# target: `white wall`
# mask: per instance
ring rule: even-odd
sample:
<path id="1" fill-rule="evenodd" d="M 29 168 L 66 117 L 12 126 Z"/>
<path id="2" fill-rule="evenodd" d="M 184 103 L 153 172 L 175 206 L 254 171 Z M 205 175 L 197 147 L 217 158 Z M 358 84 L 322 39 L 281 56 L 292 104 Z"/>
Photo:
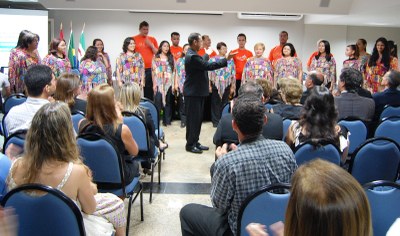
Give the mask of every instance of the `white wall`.
<path id="1" fill-rule="evenodd" d="M 181 35 L 181 45 L 187 42 L 188 35 L 192 32 L 197 32 L 210 35 L 214 49 L 218 41 L 223 41 L 228 45 L 228 49 L 233 49 L 237 47 L 236 38 L 237 34 L 242 32 L 247 35 L 248 41 L 246 47 L 253 52 L 253 45 L 258 42 L 263 42 L 266 46 L 266 57 L 270 49 L 279 43 L 278 37 L 279 31 L 286 30 L 289 34 L 289 42 L 293 43 L 299 56 L 305 64 L 310 54 L 316 50 L 316 42 L 322 38 L 328 40 L 331 45 L 331 50 L 334 55 L 338 65 L 338 72 L 340 72 L 342 62 L 345 58 L 344 52 L 347 44 L 354 43 L 359 38 L 364 37 L 368 42 L 368 51 L 372 51 L 376 38 L 383 36 L 400 44 L 400 28 L 367 27 L 351 26 L 317 25 L 306 24 L 302 21 L 295 22 L 277 21 L 239 20 L 235 13 L 225 13 L 221 16 L 156 14 L 132 13 L 120 11 L 73 11 L 51 10 L 48 18 L 54 18 L 55 37 L 59 32 L 59 26 L 62 21 L 64 28 L 64 35 L 68 41 L 69 35 L 69 25 L 72 20 L 76 47 L 78 43 L 79 37 L 84 22 L 86 23 L 85 30 L 86 46 L 89 46 L 94 38 L 101 38 L 104 42 L 106 51 L 110 54 L 113 65 L 117 55 L 122 51 L 122 43 L 125 37 L 136 35 L 138 31 L 138 24 L 145 19 L 150 25 L 150 35 L 155 36 L 159 44 L 163 40 L 170 40 L 170 33 L 177 30 Z"/>

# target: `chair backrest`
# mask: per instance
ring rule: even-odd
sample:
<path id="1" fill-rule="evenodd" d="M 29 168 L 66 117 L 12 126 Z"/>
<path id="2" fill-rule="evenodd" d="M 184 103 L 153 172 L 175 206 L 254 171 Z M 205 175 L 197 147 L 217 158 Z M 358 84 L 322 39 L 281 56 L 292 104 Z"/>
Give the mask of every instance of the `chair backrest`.
<path id="1" fill-rule="evenodd" d="M 383 137 L 379 137 L 366 140 L 354 153 L 352 158 L 350 162 L 349 171 L 355 179 L 356 179 L 362 184 L 377 180 L 382 180 L 395 181 L 397 177 L 400 163 L 400 147 L 394 140 L 387 138 Z"/>
<path id="2" fill-rule="evenodd" d="M 135 114 L 130 112 L 123 112 L 123 120 L 124 124 L 128 126 L 132 133 L 132 135 L 138 146 L 140 152 L 148 152 L 150 149 L 150 143 L 148 131 L 147 127 L 143 119 Z"/>
<path id="3" fill-rule="evenodd" d="M 340 165 L 341 156 L 338 148 L 335 144 L 328 142 L 321 142 L 319 145 L 315 146 L 311 141 L 307 141 L 298 146 L 295 151 L 295 157 L 297 165 L 300 165 L 312 160 L 319 158 L 330 162 L 335 164 Z"/>
<path id="4" fill-rule="evenodd" d="M 19 94 L 13 94 L 8 97 L 5 101 L 3 105 L 3 111 L 2 109 L 3 114 L 7 114 L 13 106 L 15 106 L 23 103 L 26 101 L 27 97 L 23 94 L 17 93 Z"/>
<path id="5" fill-rule="evenodd" d="M 352 155 L 356 148 L 363 143 L 364 143 L 367 137 L 367 128 L 365 124 L 362 120 L 358 119 L 343 119 L 338 122 L 338 124 L 343 126 L 347 128 L 350 133 L 349 139 L 350 145 L 348 149 L 348 154 Z"/>
<path id="6" fill-rule="evenodd" d="M 85 114 L 82 112 L 78 110 L 76 110 L 72 112 L 71 115 L 74 129 L 76 133 L 79 133 L 79 121 L 85 118 Z"/>
<path id="7" fill-rule="evenodd" d="M 283 135 L 282 140 L 285 141 L 288 130 L 291 124 L 292 120 L 291 120 L 287 118 L 283 119 Z"/>
<path id="8" fill-rule="evenodd" d="M 0 201 L 7 192 L 7 188 L 6 181 L 11 165 L 11 161 L 8 157 L 3 154 L 0 154 Z"/>
<path id="9" fill-rule="evenodd" d="M 374 137 L 386 137 L 390 138 L 394 140 L 399 144 L 400 144 L 400 119 L 394 118 L 396 119 L 391 119 L 391 117 L 387 117 L 385 118 L 384 118 L 375 131 L 375 133 Z"/>
<path id="10" fill-rule="evenodd" d="M 27 130 L 20 130 L 7 137 L 6 138 L 3 144 L 3 153 L 5 154 L 7 149 L 10 144 L 13 144 L 19 147 L 23 150 L 24 148 L 25 141 Z"/>
<path id="11" fill-rule="evenodd" d="M 231 111 L 230 106 L 230 102 L 226 103 L 223 107 L 223 108 L 221 112 L 221 117 L 225 114 L 229 114 L 231 112 L 230 109 Z"/>
<path id="12" fill-rule="evenodd" d="M 155 129 L 157 132 L 157 137 L 160 138 L 160 113 L 158 109 L 152 101 L 146 98 L 142 98 L 140 104 L 140 106 L 142 106 L 146 108 L 150 113 L 153 120 Z"/>
<path id="13" fill-rule="evenodd" d="M 245 229 L 249 223 L 259 223 L 268 226 L 276 222 L 285 220 L 285 214 L 290 194 L 288 191 L 284 191 L 286 192 L 281 194 L 270 192 L 275 190 L 290 190 L 290 184 L 282 183 L 277 183 L 279 184 L 274 184 L 264 187 L 247 197 L 241 206 L 239 212 L 237 222 L 237 235 L 249 235 Z"/>
<path id="14" fill-rule="evenodd" d="M 38 235 L 45 236 L 56 235 L 60 236 L 81 235 L 85 235 L 84 225 L 81 212 L 76 204 L 62 192 L 51 187 L 38 184 L 26 184 L 16 188 L 7 193 L 2 202 L 2 207 L 12 207 L 18 217 L 18 235 Z M 45 193 L 44 195 L 32 194 L 26 193 L 30 190 L 38 190 Z"/>
<path id="15" fill-rule="evenodd" d="M 400 116 L 400 106 L 394 106 L 386 105 L 382 112 L 380 116 L 380 120 L 382 120 L 384 118 L 394 116 Z"/>
<path id="16" fill-rule="evenodd" d="M 374 235 L 378 236 L 385 235 L 389 228 L 394 223 L 396 219 L 400 217 L 400 184 L 389 181 L 376 181 L 365 184 L 364 186 L 369 202 L 371 210 L 372 222 Z"/>
<path id="17" fill-rule="evenodd" d="M 77 143 L 80 149 L 80 153 L 83 159 L 83 162 L 92 170 L 94 182 L 98 185 L 99 190 L 105 190 L 122 189 L 125 196 L 125 185 L 123 167 L 123 160 L 114 144 L 101 134 L 93 133 L 82 133 L 77 138 Z"/>

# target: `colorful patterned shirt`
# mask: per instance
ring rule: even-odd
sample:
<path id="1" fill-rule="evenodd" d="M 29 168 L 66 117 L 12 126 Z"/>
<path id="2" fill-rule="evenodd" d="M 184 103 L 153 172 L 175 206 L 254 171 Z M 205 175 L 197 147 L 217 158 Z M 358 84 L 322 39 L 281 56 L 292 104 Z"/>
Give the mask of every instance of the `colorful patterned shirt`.
<path id="1" fill-rule="evenodd" d="M 49 54 L 45 56 L 42 61 L 42 64 L 49 66 L 52 70 L 56 78 L 58 78 L 62 73 L 71 71 L 71 65 L 69 60 L 68 57 L 65 57 L 64 59 L 57 57 L 52 54 Z"/>
<path id="2" fill-rule="evenodd" d="M 242 81 L 241 83 L 243 84 L 248 81 L 252 81 L 258 79 L 262 79 L 270 81 L 273 85 L 273 70 L 270 61 L 266 58 L 263 57 L 259 58 L 253 57 L 248 59 L 245 65 L 243 70 Z"/>
<path id="3" fill-rule="evenodd" d="M 144 85 L 145 70 L 144 66 L 144 62 L 142 56 L 138 53 L 130 54 L 124 53 L 122 53 L 117 57 L 116 62 L 116 69 L 120 74 L 121 79 L 124 83 L 131 82 L 135 82 L 139 84 L 140 85 Z"/>
<path id="4" fill-rule="evenodd" d="M 186 78 L 185 65 L 185 57 L 181 57 L 176 61 L 175 68 L 175 73 L 174 77 L 178 84 L 179 90 L 179 92 L 183 94 L 184 83 Z"/>
<path id="5" fill-rule="evenodd" d="M 343 62 L 343 68 L 352 68 L 357 70 L 360 71 L 362 70 L 361 65 L 361 61 L 357 59 L 348 59 Z"/>
<path id="6" fill-rule="evenodd" d="M 81 90 L 83 94 L 88 94 L 91 89 L 99 84 L 107 83 L 107 78 L 106 69 L 103 63 L 99 61 L 93 61 L 89 59 L 86 59 L 80 63 L 79 69 L 81 76 L 82 86 Z"/>
<path id="7" fill-rule="evenodd" d="M 152 73 L 153 79 L 156 83 L 158 88 L 158 93 L 159 91 L 162 95 L 162 99 L 164 106 L 166 101 L 165 100 L 168 89 L 171 87 L 173 80 L 172 74 L 172 69 L 170 65 L 169 64 L 168 60 L 165 60 L 158 57 L 154 57 L 152 63 Z M 154 87 L 154 83 L 153 81 L 153 85 Z"/>
<path id="8" fill-rule="evenodd" d="M 371 67 L 367 65 L 366 70 L 366 79 L 365 84 L 368 89 L 372 89 L 373 94 L 374 93 L 383 91 L 383 86 L 381 86 L 382 79 L 386 72 L 390 69 L 394 70 L 398 70 L 398 59 L 393 57 L 391 57 L 390 64 L 390 68 L 385 67 L 384 63 L 378 62 L 377 62 L 375 66 L 371 66 Z"/>
<path id="9" fill-rule="evenodd" d="M 281 78 L 287 78 L 285 77 L 291 76 L 295 78 L 298 78 L 300 73 L 302 72 L 302 63 L 300 59 L 296 57 L 285 57 L 278 59 L 275 66 L 275 71 L 274 75 L 275 77 L 275 81 L 279 81 L 277 80 Z"/>
<path id="10" fill-rule="evenodd" d="M 109 53 L 103 52 L 103 54 L 105 57 L 108 63 L 108 67 L 106 67 L 107 81 L 112 81 L 112 71 L 110 58 L 108 54 Z M 106 62 L 105 64 L 103 60 L 103 57 L 100 56 L 96 58 L 98 59 L 97 60 L 101 61 L 105 66 Z"/>
<path id="11" fill-rule="evenodd" d="M 226 67 L 221 68 L 213 71 L 208 71 L 210 81 L 215 85 L 217 89 L 221 99 L 224 93 L 225 89 L 233 83 L 236 83 L 235 74 L 236 74 L 235 69 L 234 61 L 233 60 L 229 60 Z M 212 58 L 209 61 L 210 63 L 215 62 L 225 57 L 217 56 Z"/>
<path id="12" fill-rule="evenodd" d="M 334 57 L 330 57 L 332 58 L 328 62 L 325 56 L 320 56 L 317 60 L 314 56 L 311 62 L 310 69 L 310 71 L 317 71 L 323 74 L 324 76 L 324 83 L 326 84 L 330 82 L 336 82 L 336 63 Z"/>
<path id="13" fill-rule="evenodd" d="M 9 64 L 9 78 L 11 93 L 22 93 L 24 90 L 24 85 L 23 80 L 26 73 L 29 67 L 36 64 L 40 64 L 41 60 L 37 50 L 36 50 L 31 54 L 25 50 L 21 49 L 13 49 L 10 51 Z"/>

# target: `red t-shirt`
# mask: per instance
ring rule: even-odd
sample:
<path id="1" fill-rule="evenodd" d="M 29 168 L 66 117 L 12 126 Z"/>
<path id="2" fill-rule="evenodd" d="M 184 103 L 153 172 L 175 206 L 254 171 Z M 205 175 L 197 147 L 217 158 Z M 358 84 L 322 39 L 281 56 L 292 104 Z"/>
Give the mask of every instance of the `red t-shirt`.
<path id="1" fill-rule="evenodd" d="M 145 43 L 146 37 L 146 36 L 138 35 L 132 37 L 135 41 L 136 46 L 135 49 L 136 52 L 140 53 L 143 58 L 145 66 L 146 69 L 151 68 L 152 64 L 152 61 L 154 54 L 151 48 Z M 153 44 L 155 48 L 158 48 L 158 46 L 157 42 L 155 38 L 151 36 L 147 36 L 148 41 L 149 39 L 152 44 Z"/>
<path id="2" fill-rule="evenodd" d="M 170 50 L 173 56 L 175 61 L 176 61 L 182 56 L 183 48 L 179 46 L 175 46 L 171 45 L 170 48 Z"/>
<path id="3" fill-rule="evenodd" d="M 235 66 L 236 74 L 236 80 L 241 80 L 242 76 L 243 69 L 245 64 L 246 64 L 248 58 L 253 57 L 253 53 L 250 51 L 246 49 L 236 49 L 232 51 L 231 52 L 231 53 L 235 53 L 238 52 L 233 58 Z"/>
<path id="4" fill-rule="evenodd" d="M 198 53 L 198 55 L 202 56 L 206 54 L 206 52 L 205 48 L 201 48 L 197 53 Z M 213 50 L 211 54 L 210 56 L 209 54 L 209 58 L 211 58 L 217 56 L 216 52 Z"/>

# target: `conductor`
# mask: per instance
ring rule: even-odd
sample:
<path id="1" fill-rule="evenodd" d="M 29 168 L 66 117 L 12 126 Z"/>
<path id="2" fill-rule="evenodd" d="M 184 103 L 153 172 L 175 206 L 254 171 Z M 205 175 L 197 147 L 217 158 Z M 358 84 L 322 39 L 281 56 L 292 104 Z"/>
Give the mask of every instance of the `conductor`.
<path id="1" fill-rule="evenodd" d="M 201 154 L 204 150 L 208 150 L 209 148 L 200 144 L 199 139 L 203 117 L 204 105 L 206 98 L 209 94 L 209 80 L 207 75 L 207 71 L 215 70 L 227 66 L 227 59 L 223 58 L 216 62 L 210 63 L 208 62 L 209 56 L 207 53 L 202 57 L 197 54 L 203 43 L 200 33 L 191 33 L 188 38 L 188 42 L 190 46 L 185 57 L 185 63 L 186 79 L 184 85 L 184 90 L 185 110 L 187 115 L 186 136 L 186 151 L 194 153 Z M 228 56 L 228 59 L 234 56 L 233 54 Z"/>

